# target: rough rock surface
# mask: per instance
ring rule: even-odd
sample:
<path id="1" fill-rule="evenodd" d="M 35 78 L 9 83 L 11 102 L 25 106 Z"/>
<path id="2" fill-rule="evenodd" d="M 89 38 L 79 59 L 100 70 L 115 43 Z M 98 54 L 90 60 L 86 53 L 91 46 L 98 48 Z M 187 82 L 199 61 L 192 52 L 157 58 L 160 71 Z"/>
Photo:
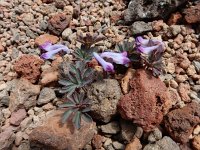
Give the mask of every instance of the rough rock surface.
<path id="1" fill-rule="evenodd" d="M 131 144 L 130 142 L 126 147 L 125 150 L 141 150 L 142 148 L 142 146 L 139 139 L 136 137 L 134 137 L 132 141 L 131 140 Z"/>
<path id="2" fill-rule="evenodd" d="M 43 3 L 47 3 L 48 4 L 54 2 L 54 0 L 42 0 Z"/>
<path id="3" fill-rule="evenodd" d="M 42 89 L 40 93 L 39 97 L 37 101 L 37 104 L 40 105 L 46 104 L 52 100 L 56 98 L 56 96 L 54 90 L 50 88 L 45 87 L 45 88 Z"/>
<path id="4" fill-rule="evenodd" d="M 93 138 L 95 131 L 96 126 L 95 123 L 85 123 L 85 121 L 79 130 L 75 130 L 72 124 L 68 122 L 67 124 L 61 125 L 60 121 L 62 112 L 64 111 L 55 111 L 52 115 L 43 125 L 38 127 L 34 129 L 30 135 L 30 140 L 31 148 L 37 148 L 59 150 L 67 150 L 65 149 L 76 150 L 81 149 Z"/>
<path id="5" fill-rule="evenodd" d="M 117 113 L 117 104 L 120 98 L 122 92 L 121 91 L 118 81 L 114 79 L 105 79 L 102 81 L 96 82 L 92 84 L 87 93 L 88 97 L 89 98 L 90 98 L 92 102 L 91 109 L 91 113 L 95 119 L 105 122 L 109 122 L 112 117 Z"/>
<path id="6" fill-rule="evenodd" d="M 160 140 L 158 141 L 154 144 L 149 144 L 145 146 L 143 150 L 180 150 L 179 146 L 169 137 L 166 136 L 164 137 Z"/>
<path id="7" fill-rule="evenodd" d="M 9 128 L 7 129 L 3 132 L 0 133 L 0 149 L 3 150 L 7 150 L 11 148 L 12 144 L 13 143 L 15 139 L 15 135 L 13 131 L 11 131 L 13 130 Z"/>
<path id="8" fill-rule="evenodd" d="M 13 89 L 11 90 L 10 99 L 9 108 L 11 112 L 15 111 L 20 108 L 23 107 L 26 109 L 30 109 L 29 108 L 36 105 L 36 101 L 38 94 L 39 96 L 40 90 L 40 85 L 35 85 L 31 84 L 28 80 L 24 79 L 19 79 L 21 80 L 17 80 L 15 84 L 13 85 Z"/>
<path id="9" fill-rule="evenodd" d="M 185 12 L 185 20 L 189 23 L 195 23 L 200 22 L 200 3 L 196 4 L 198 5 L 192 6 L 189 8 L 185 9 L 184 14 Z"/>
<path id="10" fill-rule="evenodd" d="M 59 39 L 58 37 L 53 35 L 48 34 L 44 34 L 39 36 L 35 39 L 35 43 L 38 47 L 39 46 L 45 43 L 46 42 L 51 42 L 53 44 L 57 43 Z"/>
<path id="11" fill-rule="evenodd" d="M 153 30 L 152 23 L 150 22 L 146 23 L 142 21 L 137 21 L 133 23 L 131 27 L 131 30 L 133 35 L 145 33 L 145 32 L 152 31 Z"/>
<path id="12" fill-rule="evenodd" d="M 195 136 L 192 142 L 192 144 L 195 150 L 200 150 L 200 135 L 196 136 Z"/>
<path id="13" fill-rule="evenodd" d="M 189 139 L 190 134 L 192 133 L 195 126 L 200 123 L 200 104 L 193 102 L 180 109 L 176 109 L 168 113 L 164 120 L 165 126 L 170 135 L 175 141 L 183 143 L 186 143 Z"/>
<path id="14" fill-rule="evenodd" d="M 24 109 L 21 109 L 17 110 L 18 111 L 12 113 L 11 116 L 10 120 L 10 124 L 18 126 L 26 116 L 26 110 Z"/>
<path id="15" fill-rule="evenodd" d="M 160 1 L 160 0 L 149 1 L 141 0 L 131 0 L 128 6 L 128 9 L 126 10 L 125 11 L 124 17 L 125 21 L 130 22 L 137 20 L 149 19 L 160 18 L 164 18 L 168 16 L 174 9 L 187 1 L 188 0 L 177 0 L 173 1 L 165 0 Z"/>
<path id="16" fill-rule="evenodd" d="M 59 13 L 55 15 L 48 21 L 48 28 L 52 33 L 56 35 L 60 35 L 69 24 L 71 20 L 71 16 L 70 15 L 66 16 L 66 15 L 62 13 Z"/>
<path id="17" fill-rule="evenodd" d="M 119 111 L 122 117 L 122 118 L 130 120 L 142 127 L 145 131 L 150 131 L 154 129 L 161 122 L 163 118 L 163 115 L 167 113 L 168 110 L 171 106 L 171 102 L 169 98 L 169 94 L 165 85 L 160 79 L 154 77 L 150 74 L 144 70 L 137 70 L 134 77 L 131 81 L 130 83 L 131 87 L 131 91 L 127 94 L 123 96 L 122 97 L 119 102 Z"/>
<path id="18" fill-rule="evenodd" d="M 43 63 L 43 60 L 36 57 L 32 55 L 23 55 L 14 65 L 14 70 L 22 77 L 28 80 L 32 83 L 34 83 L 39 79 L 40 75 L 40 68 Z"/>

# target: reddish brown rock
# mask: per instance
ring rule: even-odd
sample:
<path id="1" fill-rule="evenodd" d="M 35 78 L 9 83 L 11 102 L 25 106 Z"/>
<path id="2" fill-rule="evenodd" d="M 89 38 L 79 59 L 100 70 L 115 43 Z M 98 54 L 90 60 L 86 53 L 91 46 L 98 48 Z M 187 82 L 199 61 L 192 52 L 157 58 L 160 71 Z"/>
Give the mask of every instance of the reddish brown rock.
<path id="1" fill-rule="evenodd" d="M 32 55 L 23 55 L 14 65 L 14 69 L 18 74 L 19 75 L 23 78 L 27 79 L 28 80 L 32 83 L 34 83 L 39 79 L 40 75 L 41 71 L 40 73 L 40 69 L 41 65 L 45 62 L 43 60 Z"/>
<path id="2" fill-rule="evenodd" d="M 50 31 L 51 32 L 56 35 L 60 35 L 69 24 L 71 20 L 71 15 L 66 15 L 62 13 L 59 13 L 55 15 L 48 21 L 48 28 Z"/>
<path id="3" fill-rule="evenodd" d="M 196 136 L 195 136 L 192 142 L 193 148 L 196 150 L 200 150 L 200 135 Z"/>
<path id="4" fill-rule="evenodd" d="M 52 43 L 53 44 L 57 43 L 59 39 L 58 37 L 53 35 L 48 34 L 44 34 L 42 35 L 41 35 L 35 39 L 35 43 L 38 47 L 39 46 L 43 44 L 48 41 Z"/>
<path id="5" fill-rule="evenodd" d="M 131 120 L 135 123 L 142 127 L 145 131 L 150 131 L 154 129 L 157 125 L 159 125 L 163 118 L 163 115 L 167 113 L 172 104 L 169 98 L 169 94 L 165 85 L 159 78 L 155 78 L 152 74 L 143 70 L 137 70 L 134 77 L 130 82 L 131 87 L 131 91 L 129 93 L 122 97 L 120 101 L 118 106 L 121 116 L 125 119 Z"/>
<path id="6" fill-rule="evenodd" d="M 101 148 L 103 144 L 103 137 L 100 135 L 96 134 L 93 138 L 92 140 L 92 144 L 93 148 L 97 149 L 101 149 Z"/>
<path id="7" fill-rule="evenodd" d="M 17 111 L 12 113 L 11 116 L 10 120 L 10 124 L 18 126 L 26 116 L 26 110 L 24 109 L 20 109 Z"/>
<path id="8" fill-rule="evenodd" d="M 182 15 L 178 12 L 174 13 L 170 16 L 170 17 L 167 23 L 169 24 L 167 25 L 174 25 L 178 23 L 182 18 Z"/>
<path id="9" fill-rule="evenodd" d="M 142 146 L 140 140 L 138 138 L 134 137 L 132 141 L 131 140 L 131 144 L 130 142 L 126 147 L 125 150 L 141 150 L 142 148 Z"/>
<path id="10" fill-rule="evenodd" d="M 185 12 L 185 20 L 189 23 L 195 23 L 200 22 L 200 3 L 196 4 L 198 5 L 192 6 L 189 8 L 185 9 L 184 14 Z"/>
<path id="11" fill-rule="evenodd" d="M 47 3 L 48 4 L 54 2 L 54 0 L 42 0 L 43 3 Z"/>
<path id="12" fill-rule="evenodd" d="M 189 138 L 189 137 L 192 133 L 195 126 L 200 123 L 200 104 L 193 102 L 180 109 L 176 109 L 168 113 L 166 117 L 165 118 L 164 123 L 167 130 L 171 136 L 174 140 L 181 143 L 185 143 L 188 142 Z"/>
<path id="13" fill-rule="evenodd" d="M 69 122 L 63 125 L 60 122 L 63 111 L 55 111 L 52 116 L 48 119 L 46 121 L 43 125 L 38 127 L 33 130 L 29 137 L 31 147 L 38 148 L 54 150 L 64 150 L 68 149 L 73 150 L 83 149 L 86 144 L 91 141 L 94 135 L 96 126 L 95 123 L 88 123 L 84 122 L 79 130 L 74 129 L 74 126 Z"/>

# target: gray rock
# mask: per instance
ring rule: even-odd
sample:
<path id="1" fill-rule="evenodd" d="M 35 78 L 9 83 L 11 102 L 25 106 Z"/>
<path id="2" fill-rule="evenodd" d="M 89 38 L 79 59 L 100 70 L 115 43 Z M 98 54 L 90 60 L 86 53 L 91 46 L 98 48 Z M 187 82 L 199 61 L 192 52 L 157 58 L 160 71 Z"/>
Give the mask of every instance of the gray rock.
<path id="1" fill-rule="evenodd" d="M 41 31 L 45 31 L 48 27 L 48 25 L 47 21 L 41 21 L 39 25 L 39 27 Z"/>
<path id="2" fill-rule="evenodd" d="M 131 27 L 131 32 L 132 30 L 133 35 L 145 33 L 144 32 L 152 31 L 153 30 L 152 23 L 150 22 L 146 23 L 142 21 L 136 21 L 138 22 L 134 22 Z"/>
<path id="3" fill-rule="evenodd" d="M 175 0 L 171 1 L 167 0 L 155 0 L 151 1 L 137 0 L 131 0 L 128 6 L 128 9 L 125 10 L 124 18 L 126 22 L 130 22 L 138 20 L 150 19 L 159 18 L 165 18 L 176 8 L 182 4 L 183 4 L 188 0 Z"/>
<path id="4" fill-rule="evenodd" d="M 103 125 L 100 127 L 102 132 L 104 133 L 111 134 L 117 134 L 120 130 L 120 128 L 118 122 L 114 121 L 112 122 L 111 122 L 105 125 Z"/>
<path id="5" fill-rule="evenodd" d="M 150 134 L 148 137 L 148 141 L 151 143 L 155 142 L 161 139 L 162 137 L 162 133 L 158 128 L 154 128 L 156 129 L 152 132 Z"/>
<path id="6" fill-rule="evenodd" d="M 15 139 L 15 135 L 13 131 L 11 131 L 13 130 L 9 128 L 7 129 L 3 132 L 0 133 L 0 149 L 2 150 L 6 150 L 11 149 L 12 143 L 13 143 Z"/>
<path id="7" fill-rule="evenodd" d="M 121 89 L 117 80 L 113 79 L 105 79 L 100 81 L 99 81 L 92 84 L 89 88 L 87 94 L 88 98 L 91 99 L 92 103 L 91 108 L 91 113 L 94 118 L 98 120 L 102 121 L 106 123 L 110 121 L 113 116 L 117 113 L 117 105 L 119 100 L 121 96 Z"/>
<path id="8" fill-rule="evenodd" d="M 200 90 L 200 85 L 194 85 L 192 88 L 192 90 L 196 91 L 194 92 L 199 92 Z"/>
<path id="9" fill-rule="evenodd" d="M 9 104 L 9 100 L 10 100 L 8 92 L 5 90 L 4 90 L 0 92 L 0 106 L 8 106 Z"/>
<path id="10" fill-rule="evenodd" d="M 114 141 L 112 144 L 115 150 L 124 150 L 125 149 L 125 145 L 122 145 L 124 144 L 117 142 L 119 141 Z"/>
<path id="11" fill-rule="evenodd" d="M 120 122 L 121 130 L 120 135 L 122 139 L 128 142 L 129 142 L 133 139 L 133 135 L 134 136 L 137 129 L 137 126 L 134 124 L 132 122 L 121 119 Z"/>
<path id="12" fill-rule="evenodd" d="M 62 33 L 62 38 L 65 40 L 69 39 L 69 36 L 73 33 L 71 29 L 70 28 L 66 28 Z"/>
<path id="13" fill-rule="evenodd" d="M 31 38 L 33 39 L 37 38 L 35 37 L 39 35 L 37 35 L 32 31 L 29 29 L 26 30 L 26 35 Z"/>
<path id="14" fill-rule="evenodd" d="M 200 62 L 198 61 L 193 61 L 193 65 L 194 65 L 197 72 L 198 73 L 200 73 Z"/>
<path id="15" fill-rule="evenodd" d="M 149 144 L 145 146 L 143 150 L 180 150 L 179 146 L 169 137 L 166 136 L 164 137 L 160 140 L 158 141 L 154 144 Z"/>
<path id="16" fill-rule="evenodd" d="M 47 103 L 56 98 L 56 96 L 54 90 L 50 88 L 45 87 L 45 88 L 42 89 L 39 96 L 37 103 L 39 105 L 47 104 Z"/>

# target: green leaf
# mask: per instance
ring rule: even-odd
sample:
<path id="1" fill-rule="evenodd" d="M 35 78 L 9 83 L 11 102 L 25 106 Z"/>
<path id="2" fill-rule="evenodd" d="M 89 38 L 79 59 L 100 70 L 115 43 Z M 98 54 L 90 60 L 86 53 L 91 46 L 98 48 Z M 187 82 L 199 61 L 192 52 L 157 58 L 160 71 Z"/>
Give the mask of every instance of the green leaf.
<path id="1" fill-rule="evenodd" d="M 74 124 L 77 129 L 80 129 L 81 125 L 81 112 L 77 111 L 74 116 L 73 121 Z"/>
<path id="2" fill-rule="evenodd" d="M 73 107 L 77 106 L 76 105 L 73 101 L 69 100 L 65 103 L 58 106 L 61 108 L 72 107 Z"/>
<path id="3" fill-rule="evenodd" d="M 82 113 L 82 115 L 81 116 L 84 121 L 88 122 L 92 122 L 93 120 L 90 115 L 89 115 L 86 113 Z"/>
<path id="4" fill-rule="evenodd" d="M 64 112 L 62 119 L 62 123 L 64 124 L 69 118 L 71 115 L 73 111 L 70 109 L 68 109 L 68 110 Z"/>
<path id="5" fill-rule="evenodd" d="M 91 111 L 91 108 L 89 107 L 84 108 L 81 112 L 84 113 Z"/>

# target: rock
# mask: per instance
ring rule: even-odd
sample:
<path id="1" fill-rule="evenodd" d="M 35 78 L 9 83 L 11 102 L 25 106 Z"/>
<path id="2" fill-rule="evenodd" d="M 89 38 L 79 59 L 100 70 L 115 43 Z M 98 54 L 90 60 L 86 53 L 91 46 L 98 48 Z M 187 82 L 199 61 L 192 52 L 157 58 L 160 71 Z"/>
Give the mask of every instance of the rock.
<path id="1" fill-rule="evenodd" d="M 118 122 L 112 121 L 114 122 L 111 122 L 105 125 L 103 125 L 100 127 L 102 132 L 108 134 L 117 134 L 120 130 L 120 128 Z"/>
<path id="2" fill-rule="evenodd" d="M 180 150 L 179 146 L 169 137 L 166 136 L 164 137 L 160 140 L 158 141 L 154 144 L 149 144 L 145 146 L 143 150 Z"/>
<path id="3" fill-rule="evenodd" d="M 169 25 L 174 25 L 179 23 L 182 18 L 182 15 L 178 12 L 172 14 L 171 15 L 167 23 Z"/>
<path id="4" fill-rule="evenodd" d="M 167 66 L 167 71 L 171 74 L 173 74 L 175 71 L 175 67 L 174 63 L 168 63 Z"/>
<path id="5" fill-rule="evenodd" d="M 180 67 L 186 70 L 190 65 L 192 63 L 187 59 L 186 59 L 182 61 L 181 62 L 179 65 Z"/>
<path id="6" fill-rule="evenodd" d="M 171 1 L 165 0 L 161 2 L 160 0 L 149 1 L 137 0 L 139 1 L 132 0 L 129 2 L 128 9 L 126 9 L 124 14 L 124 18 L 126 22 L 132 22 L 136 20 L 141 20 L 159 18 L 167 18 L 169 14 L 171 14 L 172 11 L 174 11 L 174 9 L 178 7 L 188 1 L 186 0 L 181 0 Z"/>
<path id="7" fill-rule="evenodd" d="M 36 101 L 38 94 L 39 96 L 40 90 L 40 85 L 35 85 L 31 84 L 28 80 L 24 79 L 19 79 L 21 80 L 16 80 L 16 82 L 14 86 L 13 84 L 13 89 L 11 90 L 10 99 L 9 108 L 11 112 L 12 112 L 18 109 L 19 108 L 23 107 L 28 110 L 30 108 L 36 105 Z"/>
<path id="8" fill-rule="evenodd" d="M 137 127 L 136 125 L 129 121 L 128 121 L 121 119 L 120 122 L 121 131 L 120 133 L 120 137 L 124 140 L 128 142 L 130 142 L 133 138 L 135 134 Z"/>
<path id="9" fill-rule="evenodd" d="M 196 73 L 195 66 L 191 65 L 190 65 L 187 70 L 186 72 L 188 76 L 194 76 Z"/>
<path id="10" fill-rule="evenodd" d="M 53 35 L 48 34 L 44 34 L 42 35 L 41 35 L 35 39 L 35 43 L 38 47 L 39 46 L 45 43 L 46 42 L 51 42 L 53 44 L 57 43 L 59 39 L 58 37 Z"/>
<path id="11" fill-rule="evenodd" d="M 43 60 L 32 55 L 23 55 L 23 56 L 19 58 L 19 59 L 14 65 L 14 69 L 18 74 L 20 76 L 23 78 L 24 78 L 28 80 L 32 83 L 34 83 L 39 79 L 40 75 L 40 69 L 41 65 L 45 62 Z"/>
<path id="12" fill-rule="evenodd" d="M 93 148 L 97 149 L 101 149 L 101 148 L 103 145 L 103 136 L 102 136 L 98 134 L 94 135 L 94 136 L 92 140 L 92 144 Z"/>
<path id="13" fill-rule="evenodd" d="M 191 6 L 191 7 L 184 10 L 185 18 L 185 19 L 187 22 L 188 23 L 195 23 L 200 22 L 200 3 L 198 3 L 194 6 Z"/>
<path id="14" fill-rule="evenodd" d="M 0 149 L 2 150 L 6 150 L 11 149 L 12 143 L 13 143 L 15 139 L 15 135 L 13 131 L 11 131 L 13 130 L 9 128 L 4 131 L 0 133 Z"/>
<path id="15" fill-rule="evenodd" d="M 192 145 L 195 150 L 200 150 L 200 135 L 196 136 L 195 136 L 192 142 Z"/>
<path id="16" fill-rule="evenodd" d="M 40 105 L 46 104 L 52 100 L 56 98 L 56 96 L 54 90 L 50 88 L 44 87 L 41 91 L 38 99 L 37 104 Z"/>
<path id="17" fill-rule="evenodd" d="M 67 15 L 71 15 L 72 17 L 73 13 L 73 6 L 69 5 L 64 7 L 64 11 L 66 14 Z"/>
<path id="18" fill-rule="evenodd" d="M 190 102 L 191 100 L 189 96 L 190 90 L 190 85 L 188 84 L 180 83 L 178 89 L 179 94 L 182 100 L 182 101 L 186 102 Z"/>
<path id="19" fill-rule="evenodd" d="M 173 25 L 169 27 L 169 29 L 171 32 L 173 36 L 177 36 L 180 32 L 181 34 L 181 26 L 179 25 Z"/>
<path id="20" fill-rule="evenodd" d="M 50 18 L 50 20 L 48 22 L 48 28 L 50 31 L 51 32 L 56 35 L 60 35 L 69 24 L 71 20 L 71 15 L 67 15 L 66 17 L 66 15 L 62 13 L 59 13 Z"/>
<path id="21" fill-rule="evenodd" d="M 47 3 L 48 4 L 54 2 L 54 0 L 42 0 L 43 3 Z"/>
<path id="22" fill-rule="evenodd" d="M 115 141 L 112 143 L 115 150 L 124 150 L 125 148 L 125 146 L 123 144 L 116 141 Z"/>
<path id="23" fill-rule="evenodd" d="M 15 145 L 18 146 L 20 145 L 23 138 L 23 133 L 20 131 L 16 133 Z"/>
<path id="24" fill-rule="evenodd" d="M 188 142 L 189 138 L 189 137 L 193 131 L 194 127 L 198 124 L 200 123 L 200 104 L 193 102 L 189 104 L 182 108 L 173 110 L 167 114 L 167 115 L 164 120 L 164 122 L 166 129 L 174 140 L 178 142 L 184 143 Z"/>
<path id="25" fill-rule="evenodd" d="M 32 123 L 33 118 L 34 117 L 30 116 L 26 118 L 21 122 L 20 126 L 22 131 L 23 131 L 27 128 L 28 128 L 31 123 Z"/>
<path id="26" fill-rule="evenodd" d="M 27 26 L 31 26 L 33 23 L 34 19 L 34 15 L 31 13 L 22 13 L 24 14 L 20 15 L 21 18 L 25 25 L 26 24 Z"/>
<path id="27" fill-rule="evenodd" d="M 48 72 L 50 71 L 46 71 L 42 73 L 41 76 L 42 77 L 41 81 L 40 81 L 42 85 L 45 85 L 58 81 L 58 75 L 59 75 L 58 71 L 52 71 Z"/>
<path id="28" fill-rule="evenodd" d="M 12 113 L 11 116 L 10 120 L 10 124 L 18 126 L 26 116 L 26 114 L 27 114 L 25 109 L 21 109 L 17 110 L 17 111 Z"/>
<path id="29" fill-rule="evenodd" d="M 121 82 L 122 91 L 125 95 L 126 94 L 129 92 L 130 88 L 130 84 L 129 83 L 131 78 L 133 78 L 134 70 L 132 69 L 128 69 L 127 73 L 126 74 L 122 79 Z"/>
<path id="30" fill-rule="evenodd" d="M 151 132 L 149 136 L 148 137 L 148 141 L 151 143 L 155 142 L 161 139 L 162 139 L 162 132 L 157 128 L 155 128 L 155 130 Z"/>
<path id="31" fill-rule="evenodd" d="M 200 125 L 197 125 L 194 130 L 193 133 L 193 134 L 197 135 L 200 134 Z"/>
<path id="32" fill-rule="evenodd" d="M 152 23 L 150 22 L 146 23 L 142 21 L 136 21 L 138 22 L 134 22 L 131 27 L 131 30 L 134 36 L 135 35 L 140 34 L 151 31 L 153 30 Z"/>
<path id="33" fill-rule="evenodd" d="M 131 81 L 130 83 L 131 87 L 131 91 L 127 94 L 121 97 L 121 98 L 118 104 L 118 109 L 123 119 L 131 120 L 135 123 L 142 127 L 145 131 L 151 131 L 158 125 L 159 125 L 163 118 L 163 114 L 164 116 L 168 111 L 172 104 L 169 98 L 169 94 L 165 85 L 159 78 L 155 78 L 151 73 L 144 70 L 137 70 L 134 77 Z"/>
<path id="34" fill-rule="evenodd" d="M 60 121 L 63 111 L 55 111 L 50 118 L 49 118 L 44 122 L 42 126 L 36 127 L 29 136 L 31 148 L 46 149 L 63 150 L 67 149 L 74 150 L 83 149 L 86 144 L 90 141 L 91 141 L 94 135 L 96 126 L 95 123 L 90 123 L 82 122 L 82 126 L 79 130 L 75 129 L 72 123 L 68 122 L 65 124 L 61 126 Z"/>
<path id="35" fill-rule="evenodd" d="M 137 127 L 135 134 L 136 137 L 140 139 L 142 137 L 143 133 L 143 129 L 141 127 Z"/>
<path id="36" fill-rule="evenodd" d="M 4 108 L 6 109 L 2 109 L 1 111 L 3 114 L 4 118 L 6 118 L 6 119 L 10 117 L 11 113 L 9 109 L 10 108 Z"/>
<path id="37" fill-rule="evenodd" d="M 87 94 L 88 98 L 91 99 L 92 104 L 91 107 L 91 113 L 93 117 L 94 118 L 98 120 L 102 121 L 106 123 L 110 121 L 113 116 L 117 113 L 117 104 L 121 96 L 121 90 L 118 81 L 113 79 L 105 79 L 100 81 L 99 81 L 92 84 L 89 88 Z"/>
<path id="38" fill-rule="evenodd" d="M 165 25 L 166 27 L 166 24 L 162 21 L 164 20 L 155 20 L 157 21 L 153 21 L 152 24 L 153 30 L 157 31 L 161 31 L 162 30 Z"/>
<path id="39" fill-rule="evenodd" d="M 2 90 L 4 91 L 0 91 L 0 106 L 8 106 L 9 105 L 10 97 L 9 99 L 9 94 L 7 90 Z"/>
<path id="40" fill-rule="evenodd" d="M 69 28 L 65 29 L 62 33 L 62 39 L 67 40 L 68 40 L 69 36 L 73 33 L 71 29 Z"/>
<path id="41" fill-rule="evenodd" d="M 142 146 L 139 139 L 135 137 L 134 138 L 131 143 L 130 143 L 126 146 L 125 150 L 142 150 Z"/>
<path id="42" fill-rule="evenodd" d="M 42 107 L 42 108 L 44 111 L 48 111 L 54 109 L 54 107 L 52 103 L 47 103 L 47 104 Z"/>
<path id="43" fill-rule="evenodd" d="M 198 61 L 193 61 L 193 63 L 198 74 L 199 72 L 200 74 L 200 62 Z"/>
<path id="44" fill-rule="evenodd" d="M 0 53 L 4 51 L 5 49 L 1 43 L 0 41 Z"/>
<path id="45" fill-rule="evenodd" d="M 178 93 L 176 89 L 172 88 L 169 88 L 170 98 L 172 100 L 172 104 L 173 106 L 180 102 L 181 102 L 181 98 Z"/>

